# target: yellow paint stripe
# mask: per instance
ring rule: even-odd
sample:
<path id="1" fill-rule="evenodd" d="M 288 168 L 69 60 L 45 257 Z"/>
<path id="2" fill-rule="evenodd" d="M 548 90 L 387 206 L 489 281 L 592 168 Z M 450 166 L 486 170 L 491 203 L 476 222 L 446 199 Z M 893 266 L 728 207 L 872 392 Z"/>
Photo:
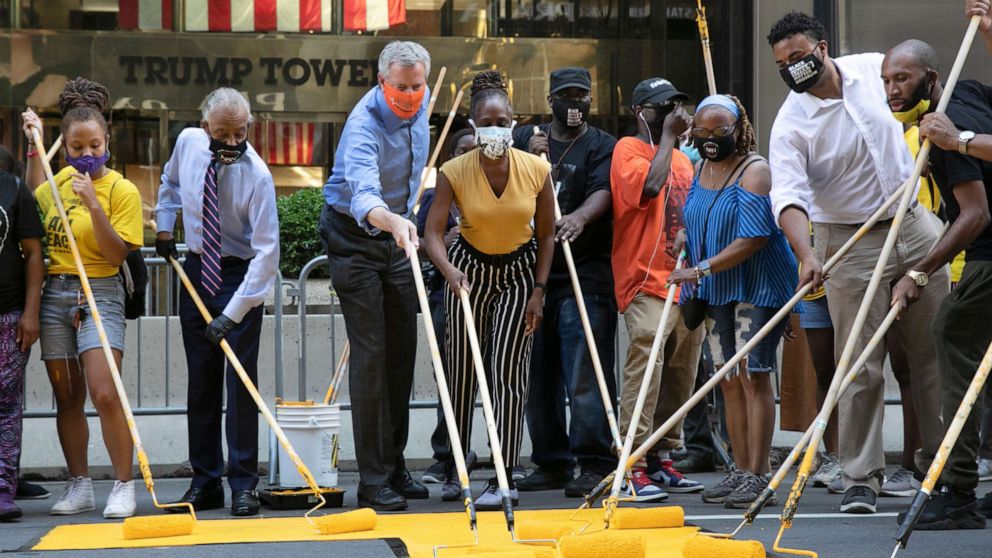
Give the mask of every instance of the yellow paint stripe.
<path id="1" fill-rule="evenodd" d="M 363 540 L 398 538 L 403 540 L 412 558 L 431 558 L 435 544 L 470 544 L 474 541 L 463 512 L 452 513 L 380 515 L 375 529 L 371 531 L 324 536 L 316 532 L 302 517 L 234 520 L 199 520 L 192 535 L 163 538 L 124 540 L 120 523 L 66 525 L 53 528 L 32 550 L 91 550 L 109 548 L 178 547 L 195 545 L 264 542 Z M 642 534 L 647 544 L 648 556 L 680 558 L 682 545 L 699 530 L 695 526 L 669 529 L 627 530 L 622 532 Z M 512 543 L 501 512 L 479 512 L 478 519 L 481 543 L 488 549 L 514 550 L 522 546 Z M 554 521 L 567 522 L 574 509 L 523 511 L 516 514 L 517 525 L 529 521 Z M 591 521 L 587 533 L 602 530 L 602 510 L 592 509 L 585 511 L 569 523 L 579 529 Z M 445 550 L 446 556 L 467 556 L 468 549 Z"/>

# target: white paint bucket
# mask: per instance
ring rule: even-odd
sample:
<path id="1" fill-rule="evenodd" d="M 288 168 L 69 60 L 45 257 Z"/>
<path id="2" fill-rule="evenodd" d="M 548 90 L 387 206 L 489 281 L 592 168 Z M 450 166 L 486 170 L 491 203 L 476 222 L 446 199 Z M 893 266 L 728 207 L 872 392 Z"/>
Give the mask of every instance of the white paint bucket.
<path id="1" fill-rule="evenodd" d="M 336 487 L 338 482 L 338 443 L 341 424 L 340 405 L 328 405 L 318 404 L 304 405 L 296 402 L 295 404 L 276 404 L 276 420 L 300 458 L 310 471 L 319 487 Z M 307 484 L 286 452 L 280 444 L 278 461 L 279 469 L 279 485 L 286 488 L 307 487 Z"/>

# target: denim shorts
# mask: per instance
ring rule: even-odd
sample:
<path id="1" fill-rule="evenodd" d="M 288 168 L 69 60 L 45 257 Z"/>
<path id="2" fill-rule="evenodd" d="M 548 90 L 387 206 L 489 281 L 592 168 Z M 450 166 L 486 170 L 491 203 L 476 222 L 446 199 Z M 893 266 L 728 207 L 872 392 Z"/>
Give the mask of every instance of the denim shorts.
<path id="1" fill-rule="evenodd" d="M 41 344 L 42 360 L 74 359 L 86 351 L 101 348 L 99 336 L 78 277 L 74 275 L 47 275 L 40 307 Z M 91 287 L 107 338 L 111 347 L 123 352 L 125 348 L 125 326 L 124 305 L 125 291 L 119 276 L 89 279 Z M 78 329 L 73 322 L 77 313 L 81 314 Z"/>
<path id="2" fill-rule="evenodd" d="M 719 367 L 731 359 L 776 313 L 779 309 L 768 307 L 760 307 L 745 303 L 733 303 L 725 305 L 708 307 L 706 320 L 707 340 L 715 367 Z M 777 351 L 786 323 L 783 319 L 779 324 L 750 351 L 746 358 L 748 374 L 755 373 L 774 373 L 777 369 Z"/>
<path id="3" fill-rule="evenodd" d="M 802 301 L 803 311 L 800 315 L 800 327 L 803 329 L 817 329 L 832 328 L 833 326 L 828 307 L 827 298 L 828 297 L 824 296 L 820 298 L 812 301 Z"/>

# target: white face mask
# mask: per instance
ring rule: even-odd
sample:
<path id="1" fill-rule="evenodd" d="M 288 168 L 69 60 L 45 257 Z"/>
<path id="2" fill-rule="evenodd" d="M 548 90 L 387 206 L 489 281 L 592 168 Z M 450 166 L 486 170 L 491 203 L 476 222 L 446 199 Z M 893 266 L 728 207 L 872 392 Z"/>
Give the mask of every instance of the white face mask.
<path id="1" fill-rule="evenodd" d="M 482 154 L 491 159 L 495 160 L 504 156 L 513 144 L 512 131 L 516 124 L 514 120 L 509 128 L 497 126 L 477 127 L 473 120 L 469 119 L 469 123 L 475 130 L 475 139 Z"/>

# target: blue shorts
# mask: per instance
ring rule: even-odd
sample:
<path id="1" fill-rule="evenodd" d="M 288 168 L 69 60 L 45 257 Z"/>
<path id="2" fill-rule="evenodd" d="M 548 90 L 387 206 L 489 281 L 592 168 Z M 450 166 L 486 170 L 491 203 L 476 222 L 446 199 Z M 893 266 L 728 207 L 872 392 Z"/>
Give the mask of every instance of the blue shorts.
<path id="1" fill-rule="evenodd" d="M 89 350 L 101 348 L 99 336 L 84 295 L 78 275 L 48 275 L 43 291 L 40 310 L 41 344 L 42 360 L 57 360 L 74 359 Z M 89 279 L 90 284 L 107 338 L 111 347 L 124 353 L 125 344 L 124 287 L 118 275 L 109 277 Z M 77 313 L 81 314 L 78 329 L 74 322 Z"/>
<path id="2" fill-rule="evenodd" d="M 828 307 L 827 298 L 828 297 L 824 296 L 820 298 L 812 301 L 802 301 L 803 309 L 800 315 L 800 327 L 803 329 L 819 329 L 832 328 L 833 326 Z"/>
<path id="3" fill-rule="evenodd" d="M 745 303 L 733 303 L 725 305 L 708 307 L 706 320 L 707 340 L 715 368 L 719 368 L 728 361 L 777 313 L 778 309 L 769 307 L 760 307 Z M 777 351 L 786 323 L 784 319 L 750 351 L 746 360 L 748 373 L 774 373 L 777 369 Z M 735 374 L 728 374 L 729 378 Z"/>

